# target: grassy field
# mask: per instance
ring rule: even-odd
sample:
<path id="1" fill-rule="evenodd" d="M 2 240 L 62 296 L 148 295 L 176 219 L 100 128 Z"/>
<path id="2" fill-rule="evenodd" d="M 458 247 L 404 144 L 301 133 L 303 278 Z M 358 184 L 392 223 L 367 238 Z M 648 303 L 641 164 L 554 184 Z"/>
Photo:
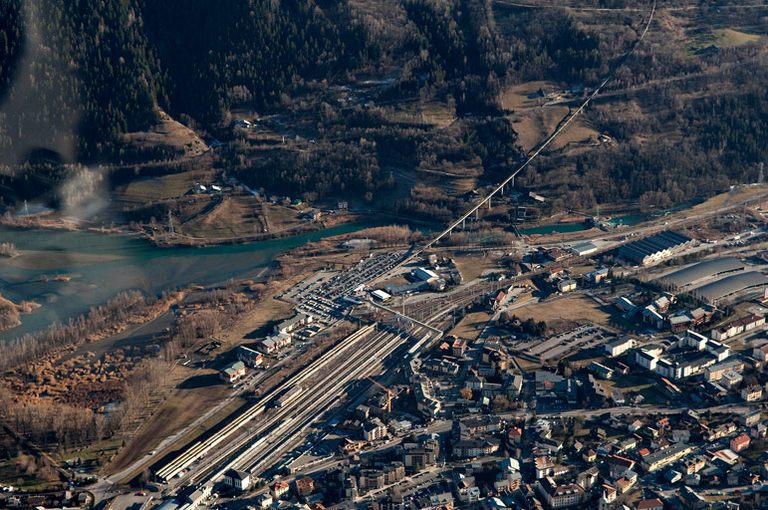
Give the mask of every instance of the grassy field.
<path id="1" fill-rule="evenodd" d="M 206 183 L 211 181 L 213 174 L 213 170 L 202 169 L 193 171 L 137 180 L 116 189 L 116 200 L 127 206 L 133 205 L 138 206 L 153 202 L 180 197 L 192 189 L 196 182 Z"/>
<path id="2" fill-rule="evenodd" d="M 760 42 L 762 40 L 762 36 L 755 34 L 751 34 L 728 28 L 714 30 L 715 42 L 718 46 L 730 48 L 737 47 Z"/>

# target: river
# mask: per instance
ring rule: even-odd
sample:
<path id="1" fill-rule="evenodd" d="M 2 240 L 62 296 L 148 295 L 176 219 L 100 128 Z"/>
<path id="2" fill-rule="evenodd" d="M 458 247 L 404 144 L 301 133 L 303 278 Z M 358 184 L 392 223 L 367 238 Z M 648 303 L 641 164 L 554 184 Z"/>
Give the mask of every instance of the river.
<path id="1" fill-rule="evenodd" d="M 193 283 L 208 284 L 223 282 L 230 278 L 257 277 L 278 255 L 307 243 L 327 237 L 353 232 L 376 225 L 359 221 L 322 230 L 284 238 L 247 244 L 184 248 L 158 248 L 145 240 L 127 236 L 65 231 L 17 230 L 0 227 L 0 242 L 12 242 L 23 254 L 13 259 L 0 258 L 0 294 L 17 303 L 23 300 L 33 300 L 43 305 L 33 312 L 22 316 L 22 326 L 0 333 L 0 340 L 5 340 L 46 327 L 55 321 L 64 321 L 84 313 L 91 307 L 105 302 L 122 290 L 137 289 L 157 295 L 164 290 L 186 286 Z M 55 275 L 72 275 L 71 281 L 51 281 Z"/>

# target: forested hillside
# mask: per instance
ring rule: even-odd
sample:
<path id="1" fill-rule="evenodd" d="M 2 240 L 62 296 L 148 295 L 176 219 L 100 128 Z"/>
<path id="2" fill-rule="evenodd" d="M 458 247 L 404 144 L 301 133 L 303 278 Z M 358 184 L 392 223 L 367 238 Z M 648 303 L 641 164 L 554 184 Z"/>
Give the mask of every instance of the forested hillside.
<path id="1" fill-rule="evenodd" d="M 752 178 L 756 164 L 765 158 L 766 98 L 760 84 L 768 9 L 722 0 L 723 7 L 692 6 L 682 0 L 663 1 L 647 41 L 626 62 L 622 58 L 635 43 L 648 16 L 651 3 L 597 0 L 565 2 L 582 7 L 571 10 L 532 0 L 531 8 L 512 2 L 482 0 L 231 0 L 221 4 L 198 0 L 8 0 L 0 4 L 0 205 L 35 199 L 55 207 L 59 200 L 54 190 L 83 164 L 104 169 L 113 188 L 130 180 L 199 170 L 231 176 L 270 195 L 281 194 L 312 200 L 343 197 L 443 220 L 463 208 L 465 192 L 497 181 L 584 99 L 586 91 L 614 72 L 606 94 L 587 111 L 580 122 L 520 177 L 518 184 L 553 195 L 550 212 L 571 205 L 585 209 L 600 203 L 635 201 L 660 206 Z M 158 201 L 109 212 L 109 221 L 141 222 L 169 211 L 184 216 L 183 208 L 158 195 Z M 602 145 L 596 141 L 602 133 L 612 142 Z M 249 129 L 235 129 L 246 119 Z M 178 137 L 166 145 L 164 137 Z"/>
<path id="2" fill-rule="evenodd" d="M 162 62 L 166 86 L 169 93 L 169 110 L 177 115 L 186 114 L 203 123 L 214 123 L 221 120 L 233 104 L 250 104 L 257 109 L 278 105 L 309 80 L 329 79 L 338 73 L 357 68 L 367 62 L 378 51 L 367 39 L 364 28 L 352 20 L 345 1 L 286 0 L 278 2 L 266 0 L 239 0 L 227 2 L 225 8 L 220 8 L 205 0 L 138 0 L 147 35 Z"/>
<path id="3" fill-rule="evenodd" d="M 5 115 L 0 122 L 0 153 L 24 160 L 28 140 L 44 142 L 35 132 L 49 133 L 49 148 L 57 148 L 61 137 L 74 144 L 74 158 L 81 161 L 112 160 L 120 158 L 119 134 L 149 128 L 157 119 L 156 106 L 209 126 L 221 120 L 231 105 L 242 101 L 260 108 L 280 104 L 282 94 L 290 94 L 310 79 L 325 79 L 365 62 L 370 50 L 363 28 L 350 21 L 344 2 L 234 0 L 221 9 L 212 3 L 165 0 L 80 1 L 42 0 L 36 4 L 23 5 L 19 1 L 3 2 L 0 8 L 0 97 L 6 97 Z"/>

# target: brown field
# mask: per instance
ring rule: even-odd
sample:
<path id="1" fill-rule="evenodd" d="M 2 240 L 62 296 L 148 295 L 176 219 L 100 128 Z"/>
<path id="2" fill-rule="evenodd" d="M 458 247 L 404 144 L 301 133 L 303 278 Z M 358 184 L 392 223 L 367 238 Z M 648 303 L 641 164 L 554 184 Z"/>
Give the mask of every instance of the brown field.
<path id="1" fill-rule="evenodd" d="M 745 33 L 731 28 L 713 30 L 716 44 L 722 47 L 730 48 L 737 47 L 760 42 L 763 38 L 761 35 Z"/>
<path id="2" fill-rule="evenodd" d="M 475 312 L 467 315 L 449 332 L 449 335 L 453 335 L 457 337 L 474 340 L 478 337 L 486 323 L 490 320 L 490 315 L 485 312 Z"/>
<path id="3" fill-rule="evenodd" d="M 530 318 L 538 321 L 542 320 L 548 323 L 557 320 L 582 321 L 590 321 L 596 324 L 607 324 L 610 320 L 611 315 L 600 307 L 598 304 L 587 297 L 578 295 L 571 296 L 552 300 L 523 307 L 515 310 L 514 314 L 523 320 Z"/>
<path id="4" fill-rule="evenodd" d="M 165 438 L 171 436 L 205 414 L 209 410 L 223 401 L 231 389 L 223 383 L 192 388 L 177 389 L 167 398 L 149 420 L 140 428 L 132 439 L 106 468 L 106 473 L 115 473 L 130 466 L 134 462 L 144 456 Z M 177 439 L 166 451 L 171 451 L 181 447 L 218 423 L 222 417 L 243 405 L 245 401 L 239 398 L 232 398 L 222 410 L 202 423 L 187 434 Z M 185 369 L 187 376 L 194 372 L 194 377 L 216 376 L 214 371 Z M 130 473 L 125 481 L 139 473 Z"/>
<path id="5" fill-rule="evenodd" d="M 434 101 L 422 105 L 420 113 L 424 121 L 435 126 L 440 128 L 447 127 L 456 120 L 455 112 L 450 110 L 446 104 Z"/>
<path id="6" fill-rule="evenodd" d="M 528 97 L 538 93 L 540 88 L 545 92 L 560 90 L 556 84 L 545 81 L 534 81 L 508 87 L 502 92 L 500 101 L 503 108 L 511 110 L 524 110 L 538 107 L 546 101 L 546 99 L 537 95 L 534 97 Z"/>
<path id="7" fill-rule="evenodd" d="M 536 146 L 555 130 L 559 124 L 569 114 L 569 108 L 565 106 L 550 106 L 540 108 L 514 117 L 513 125 L 519 136 L 519 141 L 525 149 L 530 150 Z M 570 148 L 575 145 L 581 145 L 592 144 L 596 139 L 598 132 L 588 125 L 583 118 L 577 118 L 568 128 L 562 132 L 548 149 L 555 150 Z"/>
<path id="8" fill-rule="evenodd" d="M 768 186 L 748 186 L 736 188 L 730 191 L 719 194 L 689 209 L 671 215 L 672 218 L 685 217 L 701 214 L 714 212 L 718 210 L 736 205 L 740 202 L 746 200 L 755 199 L 768 194 Z"/>
<path id="9" fill-rule="evenodd" d="M 141 148 L 146 147 L 154 147 L 163 146 L 172 148 L 182 153 L 184 157 L 195 157 L 200 155 L 208 150 L 207 144 L 191 129 L 173 119 L 167 114 L 161 110 L 159 113 L 160 119 L 158 124 L 148 131 L 128 133 L 124 136 L 127 142 Z"/>
<path id="10" fill-rule="evenodd" d="M 484 271 L 493 270 L 500 270 L 498 263 L 499 259 L 489 256 L 485 256 L 481 253 L 468 253 L 470 254 L 454 255 L 454 260 L 458 268 L 462 275 L 465 282 L 469 282 L 478 278 L 482 275 Z"/>

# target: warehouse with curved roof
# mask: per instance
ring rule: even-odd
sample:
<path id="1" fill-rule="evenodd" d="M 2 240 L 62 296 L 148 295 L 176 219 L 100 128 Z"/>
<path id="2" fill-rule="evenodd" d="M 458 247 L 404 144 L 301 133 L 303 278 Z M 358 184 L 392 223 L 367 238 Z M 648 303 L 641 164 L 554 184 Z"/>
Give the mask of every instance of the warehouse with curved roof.
<path id="1" fill-rule="evenodd" d="M 700 262 L 666 275 L 657 280 L 663 286 L 674 289 L 678 289 L 694 285 L 703 280 L 732 273 L 743 271 L 746 266 L 737 257 L 724 257 Z"/>
<path id="2" fill-rule="evenodd" d="M 692 291 L 695 296 L 710 303 L 715 303 L 723 299 L 744 291 L 761 288 L 764 289 L 768 286 L 768 276 L 756 271 L 750 271 L 733 275 L 697 288 Z"/>
<path id="3" fill-rule="evenodd" d="M 619 247 L 618 253 L 620 257 L 627 261 L 643 265 L 648 265 L 676 255 L 689 247 L 694 245 L 695 241 L 684 235 L 674 231 L 662 231 L 642 239 L 640 239 Z"/>

